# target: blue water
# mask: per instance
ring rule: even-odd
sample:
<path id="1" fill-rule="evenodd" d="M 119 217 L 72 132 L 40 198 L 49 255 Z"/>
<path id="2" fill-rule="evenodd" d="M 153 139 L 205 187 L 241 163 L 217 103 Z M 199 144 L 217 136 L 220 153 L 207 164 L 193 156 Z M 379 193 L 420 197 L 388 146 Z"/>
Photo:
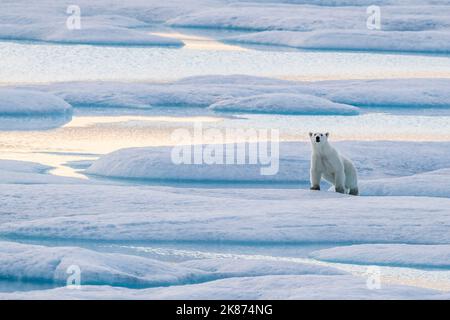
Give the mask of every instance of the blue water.
<path id="1" fill-rule="evenodd" d="M 60 81 L 81 81 L 104 80 L 131 81 L 166 81 L 191 76 L 217 74 L 243 74 L 302 80 L 348 79 L 408 77 L 450 77 L 450 58 L 446 56 L 397 54 L 361 52 L 305 51 L 293 50 L 289 51 L 252 49 L 237 47 L 223 49 L 220 43 L 211 40 L 212 45 L 205 48 L 192 48 L 188 47 L 179 49 L 160 47 L 112 47 L 85 45 L 64 45 L 40 43 L 8 42 L 0 42 L 0 84 L 19 83 L 42 83 Z"/>

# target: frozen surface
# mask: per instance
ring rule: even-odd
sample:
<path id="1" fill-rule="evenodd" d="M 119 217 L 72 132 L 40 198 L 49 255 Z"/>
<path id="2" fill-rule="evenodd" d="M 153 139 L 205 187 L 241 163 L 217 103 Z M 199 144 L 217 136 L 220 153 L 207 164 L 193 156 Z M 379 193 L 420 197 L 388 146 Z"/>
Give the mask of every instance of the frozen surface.
<path id="1" fill-rule="evenodd" d="M 360 245 L 346 246 L 322 250 L 311 253 L 311 257 L 320 260 L 344 263 L 382 265 L 387 265 L 425 267 L 450 268 L 450 245 L 419 245 L 397 244 L 365 244 Z"/>
<path id="2" fill-rule="evenodd" d="M 206 9 L 168 20 L 167 24 L 174 26 L 205 28 L 239 29 L 260 31 L 271 30 L 309 31 L 322 30 L 367 30 L 366 22 L 369 16 L 366 12 L 367 4 L 362 6 L 339 6 L 338 2 L 331 6 L 322 6 L 269 3 L 253 3 L 246 2 L 231 4 L 225 7 Z M 382 29 L 392 31 L 418 31 L 448 28 L 449 23 L 448 12 L 448 3 L 440 2 L 447 5 L 416 5 L 412 4 L 400 6 L 382 6 Z"/>
<path id="3" fill-rule="evenodd" d="M 334 3 L 330 6 L 320 6 L 265 3 L 235 3 L 223 8 L 207 9 L 171 19 L 166 24 L 181 27 L 233 29 L 259 32 L 225 39 L 232 42 L 268 45 L 280 45 L 308 49 L 367 50 L 448 53 L 450 49 L 447 44 L 449 42 L 450 8 L 447 3 L 443 2 L 425 6 L 403 2 L 401 6 L 384 5 L 381 10 L 381 17 L 380 31 L 368 29 L 366 25 L 369 16 L 366 12 L 366 7 L 352 6 L 350 4 L 364 5 L 360 2 L 348 2 L 346 6 L 341 3 Z M 391 2 L 388 4 L 397 4 L 400 2 Z"/>
<path id="4" fill-rule="evenodd" d="M 444 198 L 418 197 L 359 197 L 345 196 L 331 192 L 317 192 L 293 189 L 208 189 L 116 186 L 68 185 L 63 188 L 51 185 L 31 186 L 10 186 L 1 189 L 1 196 L 6 200 L 1 209 L 9 213 L 0 226 L 0 235 L 41 239 L 127 240 L 152 241 L 182 241 L 248 243 L 412 243 L 440 244 L 450 243 L 448 229 L 450 199 Z M 59 210 L 64 203 L 64 211 Z M 40 203 L 41 209 L 35 204 Z"/>
<path id="5" fill-rule="evenodd" d="M 140 287 L 159 286 L 171 284 L 177 284 L 201 280 L 204 273 L 200 271 L 140 257 L 127 255 L 101 253 L 76 247 L 48 247 L 33 245 L 27 245 L 10 242 L 0 242 L 0 277 L 4 279 L 19 279 L 23 280 L 47 282 L 65 285 L 69 274 L 73 272 L 72 266 L 76 266 L 81 272 L 81 284 L 87 285 L 104 284 L 120 286 Z"/>
<path id="6" fill-rule="evenodd" d="M 243 98 L 224 100 L 211 105 L 210 109 L 218 111 L 235 112 L 248 112 L 263 113 L 286 114 L 335 115 L 354 115 L 359 113 L 358 108 L 351 106 L 332 102 L 326 99 L 310 95 L 292 94 L 275 94 L 270 94 L 251 96 Z"/>
<path id="7" fill-rule="evenodd" d="M 0 160 L 0 169 L 6 171 L 14 172 L 31 173 L 43 173 L 52 168 L 38 163 L 21 161 L 13 160 Z"/>
<path id="8" fill-rule="evenodd" d="M 388 80 L 339 81 L 332 81 L 318 82 L 317 86 L 326 97 L 331 100 L 336 102 L 345 103 L 362 107 L 383 107 L 390 108 L 394 107 L 403 108 L 448 108 L 450 105 L 450 94 L 447 89 L 450 83 L 448 79 L 392 79 Z"/>
<path id="9" fill-rule="evenodd" d="M 103 286 L 85 286 L 78 290 L 73 290 L 61 288 L 36 292 L 1 294 L 0 298 L 9 299 L 244 299 L 248 300 L 267 299 L 434 299 L 445 298 L 445 296 L 435 291 L 396 285 L 383 287 L 379 290 L 369 290 L 364 279 L 346 276 L 302 275 L 300 276 L 273 276 L 238 278 L 233 278 L 208 282 L 203 284 L 136 290 Z"/>
<path id="10" fill-rule="evenodd" d="M 359 50 L 405 52 L 416 52 L 421 53 L 426 52 L 446 54 L 450 53 L 450 30 L 442 31 L 383 31 L 361 30 L 343 30 L 339 31 L 331 30 L 325 31 L 307 32 L 285 31 L 268 31 L 237 36 L 225 40 L 230 43 L 284 46 L 303 49 L 350 50 Z"/>
<path id="11" fill-rule="evenodd" d="M 182 46 L 182 41 L 153 35 L 138 29 L 141 27 L 145 27 L 159 19 L 164 19 L 164 11 L 172 11 L 172 14 L 189 11 L 189 9 L 180 9 L 187 6 L 179 6 L 180 1 L 172 1 L 168 4 L 159 7 L 156 1 L 152 2 L 134 1 L 130 2 L 128 7 L 109 1 L 100 1 L 94 4 L 89 1 L 80 1 L 76 4 L 80 10 L 80 28 L 71 22 L 76 15 L 76 10 L 68 10 L 73 3 L 69 1 L 54 1 L 49 0 L 36 3 L 30 3 L 26 1 L 18 1 L 2 3 L 2 12 L 0 16 L 0 38 L 6 40 L 33 40 L 63 43 L 68 43 L 122 45 L 143 45 Z"/>
<path id="12" fill-rule="evenodd" d="M 123 299 L 228 298 L 262 299 L 289 298 L 345 299 L 448 298 L 447 294 L 416 287 L 449 288 L 448 273 L 450 204 L 448 184 L 450 153 L 449 142 L 433 142 L 448 140 L 445 130 L 450 108 L 448 47 L 450 24 L 448 1 L 387 0 L 378 2 L 382 10 L 381 32 L 366 30 L 368 0 L 281 1 L 277 3 L 215 0 L 169 1 L 81 1 L 81 30 L 69 30 L 66 26 L 68 1 L 45 0 L 38 2 L 4 0 L 0 14 L 1 83 L 10 86 L 0 90 L 0 127 L 3 158 L 40 160 L 45 164 L 0 160 L 0 278 L 40 286 L 65 285 L 67 265 L 81 266 L 83 286 L 80 290 L 57 289 L 7 294 L 0 294 L 0 298 L 64 299 L 68 298 Z M 213 127 L 280 127 L 297 139 L 313 126 L 333 128 L 332 137 L 362 139 L 361 133 L 383 127 L 389 140 L 423 140 L 428 142 L 384 141 L 357 141 L 338 142 L 334 145 L 355 162 L 361 183 L 362 197 L 339 195 L 323 187 L 321 193 L 300 189 L 308 187 L 310 146 L 306 143 L 282 143 L 279 172 L 273 176 L 261 176 L 261 166 L 175 166 L 170 158 L 170 147 L 148 147 L 176 126 L 190 126 L 194 120 L 183 123 L 174 121 L 173 116 L 212 115 L 226 116 L 208 123 Z M 205 259 L 169 262 L 170 258 L 118 247 L 164 248 L 163 242 L 177 249 L 186 245 L 205 251 L 220 247 L 232 257 L 204 251 Z M 78 119 L 79 114 L 154 115 L 162 110 L 172 118 L 166 123 L 155 118 L 139 119 L 101 119 L 93 125 L 85 124 L 93 119 Z M 383 281 L 381 290 L 368 290 L 363 270 L 368 263 L 392 270 Z M 101 153 L 107 153 L 88 168 L 89 180 L 52 176 L 53 164 L 65 163 L 77 170 L 87 169 Z M 236 73 L 298 80 L 404 78 L 399 80 L 378 80 L 297 82 L 237 75 L 219 76 Z M 70 105 L 76 108 L 77 121 L 57 130 L 20 132 L 14 130 L 47 129 L 63 125 L 71 115 Z M 306 254 L 318 248 L 330 248 L 312 254 L 318 260 L 289 258 L 288 251 Z M 416 288 L 393 285 L 395 272 Z M 191 47 L 197 34 L 209 49 Z M 257 248 L 243 259 L 242 247 Z M 397 112 L 408 120 L 400 121 L 391 114 Z M 73 81 L 36 86 L 32 83 Z M 397 54 L 406 51 L 433 55 Z M 186 76 L 218 74 L 177 80 Z M 131 146 L 147 146 L 143 148 L 121 149 Z M 373 51 L 391 51 L 379 55 Z"/>
<path id="13" fill-rule="evenodd" d="M 0 89 L 0 116 L 21 116 L 25 115 L 30 116 L 55 115 L 59 115 L 63 116 L 71 113 L 72 106 L 62 99 L 51 94 L 35 91 L 22 90 Z"/>
<path id="14" fill-rule="evenodd" d="M 273 165 L 260 163 L 250 165 L 226 164 L 225 158 L 227 145 L 219 145 L 223 153 L 223 164 L 205 162 L 201 164 L 178 164 L 172 160 L 173 147 L 161 147 L 131 148 L 116 151 L 102 157 L 87 169 L 87 173 L 97 175 L 116 178 L 176 181 L 199 181 L 258 182 L 309 183 L 310 153 L 310 143 L 296 142 L 280 143 L 279 150 L 279 162 L 273 161 Z M 387 178 L 378 184 L 369 181 L 365 184 L 368 194 L 384 193 L 376 189 L 390 184 L 393 177 L 399 177 L 441 169 L 448 168 L 450 153 L 448 143 L 374 142 L 336 142 L 335 147 L 349 157 L 355 163 L 360 179 Z M 195 148 L 186 148 L 193 153 L 206 154 L 212 147 L 206 144 Z M 279 170 L 272 175 L 261 175 L 261 169 L 272 167 Z M 436 186 L 428 190 L 424 195 L 433 195 L 433 190 L 442 195 L 446 190 Z M 415 186 L 409 185 L 402 191 L 397 189 L 397 193 L 419 192 L 418 189 L 410 190 Z M 268 151 L 267 156 L 276 158 L 277 154 L 275 147 L 274 151 Z M 407 184 L 408 179 L 415 179 L 406 177 L 391 182 L 403 181 Z M 238 145 L 230 146 L 236 151 L 243 149 Z M 438 176 L 438 180 L 445 184 L 445 177 Z M 414 149 L 414 157 L 409 156 Z M 421 186 L 422 190 L 426 190 L 427 186 Z M 431 179 L 427 179 L 431 185 Z"/>
<path id="15" fill-rule="evenodd" d="M 300 113 L 313 108 L 340 114 L 355 114 L 357 109 L 350 107 L 421 108 L 450 108 L 450 94 L 448 90 L 450 79 L 403 79 L 369 80 L 350 80 L 307 82 L 295 82 L 241 75 L 227 76 L 204 76 L 188 78 L 166 84 L 104 82 L 82 83 L 62 83 L 45 86 L 32 86 L 33 90 L 42 90 L 59 96 L 74 106 L 98 107 L 147 108 L 159 106 L 207 107 L 211 105 L 213 109 L 227 109 L 227 111 L 276 113 L 283 112 Z"/>
<path id="16" fill-rule="evenodd" d="M 221 278 L 262 276 L 269 275 L 298 275 L 302 274 L 321 275 L 341 275 L 346 273 L 332 268 L 309 264 L 303 264 L 296 262 L 278 261 L 274 258 L 273 261 L 256 259 L 240 259 L 232 258 L 228 259 L 202 259 L 192 260 L 181 263 L 184 267 L 197 269 L 212 273 Z"/>
<path id="17" fill-rule="evenodd" d="M 360 188 L 362 195 L 391 196 L 429 196 L 450 198 L 450 169 L 443 169 L 434 171 L 407 176 L 403 177 L 371 180 L 369 181 L 364 181 L 360 183 Z"/>
<path id="18" fill-rule="evenodd" d="M 345 273 L 329 267 L 295 262 L 285 262 L 261 260 L 232 259 L 228 260 L 194 260 L 182 263 L 164 262 L 139 256 L 116 253 L 103 253 L 77 247 L 50 247 L 10 242 L 1 242 L 0 257 L 0 278 L 4 279 L 15 280 L 52 283 L 59 285 L 65 285 L 69 268 L 75 266 L 81 273 L 81 285 L 103 285 L 120 286 L 134 288 L 153 287 L 185 284 L 209 281 L 223 278 L 274 275 L 301 275 L 305 274 L 318 275 L 341 275 Z"/>

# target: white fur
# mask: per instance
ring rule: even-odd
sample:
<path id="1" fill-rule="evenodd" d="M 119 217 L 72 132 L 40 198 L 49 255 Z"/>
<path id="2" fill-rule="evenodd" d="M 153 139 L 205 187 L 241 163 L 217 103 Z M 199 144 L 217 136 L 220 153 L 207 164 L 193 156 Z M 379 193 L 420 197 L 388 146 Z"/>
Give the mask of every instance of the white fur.
<path id="1" fill-rule="evenodd" d="M 353 163 L 347 158 L 339 154 L 339 152 L 329 144 L 328 139 L 329 133 L 310 133 L 310 137 L 312 146 L 311 169 L 310 172 L 312 190 L 320 190 L 320 180 L 323 178 L 335 186 L 336 192 L 344 193 L 349 192 L 353 195 L 358 195 L 357 173 Z"/>

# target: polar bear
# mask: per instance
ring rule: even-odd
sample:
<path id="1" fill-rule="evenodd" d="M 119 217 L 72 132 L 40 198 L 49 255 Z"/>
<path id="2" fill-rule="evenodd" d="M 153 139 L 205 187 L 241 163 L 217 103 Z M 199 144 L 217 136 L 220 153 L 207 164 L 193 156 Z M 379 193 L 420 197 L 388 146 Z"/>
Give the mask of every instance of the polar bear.
<path id="1" fill-rule="evenodd" d="M 311 190 L 320 190 L 320 181 L 322 177 L 335 186 L 335 192 L 344 193 L 348 190 L 350 195 L 358 195 L 357 174 L 356 170 L 353 164 L 349 159 L 339 154 L 339 152 L 328 143 L 329 133 L 314 133 L 310 132 L 309 134 L 312 146 L 312 151 L 310 175 L 311 183 Z"/>

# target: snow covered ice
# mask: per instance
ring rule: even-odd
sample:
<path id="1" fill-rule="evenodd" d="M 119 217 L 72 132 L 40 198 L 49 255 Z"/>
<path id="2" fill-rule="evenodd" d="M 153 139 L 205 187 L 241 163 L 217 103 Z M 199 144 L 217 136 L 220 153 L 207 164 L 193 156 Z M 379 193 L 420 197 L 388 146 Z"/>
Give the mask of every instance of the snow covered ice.
<path id="1" fill-rule="evenodd" d="M 79 1 L 81 28 L 68 29 L 67 22 L 76 11 L 67 11 L 71 1 L 44 0 L 37 2 L 5 0 L 0 7 L 0 299 L 449 299 L 450 285 L 450 61 L 450 5 L 445 0 L 380 0 L 381 28 L 368 29 L 368 0 L 238 1 L 210 0 L 126 1 Z M 175 163 L 173 133 L 180 128 L 188 139 L 197 126 L 225 134 L 227 129 L 277 130 L 269 139 L 274 162 L 259 163 L 236 163 Z M 356 165 L 361 196 L 338 194 L 323 180 L 320 191 L 309 191 L 311 148 L 307 132 L 329 131 L 332 144 Z M 202 151 L 223 148 L 257 150 L 255 141 L 216 136 L 211 142 L 193 137 L 184 147 Z M 366 281 L 372 266 L 380 272 L 381 289 L 370 288 Z M 71 271 L 80 269 L 79 290 L 68 288 Z M 263 175 L 261 169 L 273 165 L 273 174 Z"/>
<path id="2" fill-rule="evenodd" d="M 71 112 L 72 106 L 60 98 L 48 93 L 37 92 L 33 91 L 20 90 L 0 89 L 0 115 L 6 116 L 37 115 L 35 116 L 44 115 L 63 115 Z"/>

